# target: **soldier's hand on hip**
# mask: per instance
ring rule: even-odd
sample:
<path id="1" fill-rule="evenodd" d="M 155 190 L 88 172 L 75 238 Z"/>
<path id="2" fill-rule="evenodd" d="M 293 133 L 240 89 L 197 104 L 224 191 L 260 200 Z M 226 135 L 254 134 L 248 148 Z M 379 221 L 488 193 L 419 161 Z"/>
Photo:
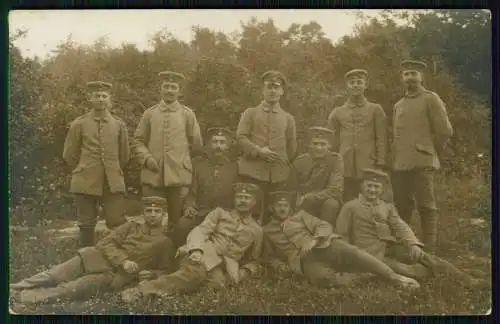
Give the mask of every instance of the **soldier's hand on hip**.
<path id="1" fill-rule="evenodd" d="M 417 245 L 411 245 L 409 249 L 409 255 L 410 259 L 412 262 L 416 262 L 419 261 L 422 256 L 423 250 Z"/>
<path id="2" fill-rule="evenodd" d="M 189 206 L 184 210 L 184 214 L 183 216 L 187 218 L 192 219 L 196 216 L 197 212 L 198 212 L 197 209 L 191 206 Z"/>
<path id="3" fill-rule="evenodd" d="M 137 263 L 134 262 L 129 260 L 125 260 L 122 265 L 122 266 L 125 271 L 126 272 L 130 274 L 136 273 L 139 269 Z"/>
<path id="4" fill-rule="evenodd" d="M 155 172 L 159 172 L 160 170 L 158 164 L 154 158 L 153 157 L 149 157 L 146 161 L 146 167 L 151 170 Z"/>

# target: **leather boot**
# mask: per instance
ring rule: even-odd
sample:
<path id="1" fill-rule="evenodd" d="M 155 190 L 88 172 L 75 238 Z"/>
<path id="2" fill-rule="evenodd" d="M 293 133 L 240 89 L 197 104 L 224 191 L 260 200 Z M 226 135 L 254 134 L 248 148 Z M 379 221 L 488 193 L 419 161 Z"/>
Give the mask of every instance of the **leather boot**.
<path id="1" fill-rule="evenodd" d="M 436 250 L 437 237 L 438 221 L 438 216 L 436 210 L 426 209 L 424 210 L 420 210 L 419 212 L 421 220 L 422 230 L 422 238 L 424 246 L 425 251 L 431 254 L 435 254 Z"/>
<path id="2" fill-rule="evenodd" d="M 53 285 L 57 284 L 56 283 L 50 275 L 46 272 L 41 272 L 29 278 L 21 280 L 21 281 L 16 283 L 10 284 L 10 288 L 14 290 L 32 289 L 32 288 L 49 286 Z"/>
<path id="3" fill-rule="evenodd" d="M 81 248 L 94 245 L 95 230 L 95 226 L 89 227 L 91 226 L 80 226 L 80 246 Z"/>

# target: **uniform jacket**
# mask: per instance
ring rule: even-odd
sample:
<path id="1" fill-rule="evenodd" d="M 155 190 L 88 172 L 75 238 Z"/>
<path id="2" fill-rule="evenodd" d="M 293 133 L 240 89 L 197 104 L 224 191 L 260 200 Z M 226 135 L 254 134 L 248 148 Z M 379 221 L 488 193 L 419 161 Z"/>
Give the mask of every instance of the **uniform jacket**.
<path id="1" fill-rule="evenodd" d="M 318 161 L 313 160 L 310 154 L 307 153 L 299 156 L 293 163 L 294 168 L 290 178 L 291 186 L 301 195 L 306 195 L 307 199 L 313 200 L 319 204 L 331 198 L 341 201 L 343 190 L 343 176 L 344 170 L 342 157 L 337 153 L 330 152 L 325 159 Z"/>
<path id="2" fill-rule="evenodd" d="M 199 217 L 205 217 L 211 211 L 218 207 L 228 210 L 232 209 L 233 201 L 233 183 L 237 182 L 238 174 L 238 170 L 237 163 L 226 157 L 219 159 L 207 155 L 207 156 L 197 159 L 194 165 L 193 180 L 184 204 L 184 208 L 193 207 L 197 209 Z"/>
<path id="3" fill-rule="evenodd" d="M 333 150 L 339 152 L 343 158 L 345 171 L 343 176 L 357 178 L 361 177 L 363 168 L 373 168 L 377 165 L 386 165 L 387 143 L 387 120 L 386 115 L 382 107 L 378 104 L 370 102 L 365 99 L 364 103 L 359 107 L 349 100 L 343 105 L 334 109 L 328 117 L 328 122 L 329 128 L 335 132 Z"/>
<path id="4" fill-rule="evenodd" d="M 342 208 L 337 219 L 336 228 L 336 232 L 344 237 L 350 243 L 366 251 L 380 259 L 384 259 L 388 243 L 400 243 L 406 245 L 422 245 L 418 240 L 411 229 L 399 216 L 394 205 L 385 202 L 381 200 L 377 203 L 373 204 L 367 201 L 362 196 L 346 203 Z"/>
<path id="5" fill-rule="evenodd" d="M 132 148 L 135 155 L 142 168 L 141 173 L 141 182 L 155 187 L 172 186 L 182 186 L 189 185 L 192 180 L 192 165 L 190 152 L 201 151 L 202 141 L 199 124 L 193 111 L 187 107 L 177 102 L 168 105 L 162 101 L 160 103 L 146 110 L 141 118 L 134 135 Z M 160 172 L 155 172 L 145 167 L 145 161 L 152 156 L 160 167 Z"/>
<path id="6" fill-rule="evenodd" d="M 301 259 L 299 252 L 302 247 L 305 243 L 309 242 L 315 238 L 319 238 L 319 244 L 317 248 L 327 248 L 332 238 L 341 237 L 333 233 L 331 225 L 325 221 L 321 220 L 302 210 L 300 211 L 291 216 L 281 223 L 279 220 L 273 219 L 263 228 L 265 241 L 263 259 L 268 259 L 275 255 L 282 259 L 286 260 L 294 272 L 298 274 L 302 274 Z"/>
<path id="7" fill-rule="evenodd" d="M 448 117 L 445 105 L 437 94 L 422 87 L 419 92 L 412 96 L 406 95 L 395 104 L 393 115 L 393 137 L 392 150 L 393 166 L 394 170 L 411 170 L 415 168 L 430 167 L 434 169 L 440 169 L 440 162 L 438 157 L 438 153 L 442 146 L 453 134 L 453 129 Z"/>
<path id="8" fill-rule="evenodd" d="M 183 253 L 195 250 L 199 250 L 203 251 L 203 263 L 207 271 L 209 271 L 218 266 L 223 264 L 228 274 L 235 282 L 239 281 L 238 275 L 241 263 L 241 268 L 246 268 L 253 274 L 259 270 L 258 261 L 261 257 L 263 233 L 259 225 L 250 217 L 241 220 L 236 210 L 226 211 L 221 208 L 217 208 L 206 216 L 205 220 L 191 231 L 187 238 L 186 245 L 180 248 L 180 253 Z"/>
<path id="9" fill-rule="evenodd" d="M 107 112 L 102 119 L 90 112 L 72 121 L 64 144 L 63 159 L 73 168 L 70 188 L 70 192 L 84 194 L 102 196 L 105 178 L 112 193 L 125 192 L 125 187 L 123 171 L 129 160 L 129 150 L 128 135 L 125 123 L 120 119 Z"/>
<path id="10" fill-rule="evenodd" d="M 139 270 L 152 269 L 162 270 L 167 272 L 173 270 L 175 250 L 174 244 L 164 233 L 163 227 L 151 228 L 145 224 L 133 221 L 129 221 L 113 230 L 99 241 L 95 247 L 86 247 L 79 250 L 78 252 L 82 260 L 86 273 L 100 273 L 110 271 L 117 273 L 114 281 L 126 281 L 132 279 L 122 270 L 121 266 L 126 259 L 138 263 Z"/>
<path id="11" fill-rule="evenodd" d="M 295 158 L 297 148 L 296 137 L 296 127 L 294 117 L 280 108 L 279 104 L 271 107 L 263 101 L 259 106 L 247 109 L 242 115 L 237 130 L 237 135 L 238 141 L 244 154 L 239 163 L 239 171 L 241 175 L 247 176 L 262 181 L 274 183 L 286 181 L 289 175 L 290 169 L 289 162 Z M 270 164 L 258 156 L 258 151 L 266 146 L 280 156 L 282 163 L 276 163 Z"/>

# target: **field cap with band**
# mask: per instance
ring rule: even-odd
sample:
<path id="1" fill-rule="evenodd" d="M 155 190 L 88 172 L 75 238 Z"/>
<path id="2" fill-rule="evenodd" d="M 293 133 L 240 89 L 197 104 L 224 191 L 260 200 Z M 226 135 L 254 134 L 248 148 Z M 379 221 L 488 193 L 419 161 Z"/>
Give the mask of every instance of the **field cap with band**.
<path id="1" fill-rule="evenodd" d="M 167 203 L 167 201 L 165 198 L 156 196 L 146 196 L 148 197 L 143 197 L 142 200 L 143 207 L 165 207 Z"/>
<path id="2" fill-rule="evenodd" d="M 420 72 L 424 72 L 427 68 L 427 64 L 423 62 L 415 60 L 406 60 L 401 63 L 401 69 L 404 70 L 415 70 Z"/>
<path id="3" fill-rule="evenodd" d="M 369 168 L 366 168 L 362 170 L 363 174 L 362 179 L 367 181 L 371 181 L 383 183 L 386 183 L 389 177 L 387 173 L 383 171 Z"/>
<path id="4" fill-rule="evenodd" d="M 235 194 L 240 193 L 247 193 L 252 195 L 256 197 L 258 194 L 260 189 L 259 188 L 257 185 L 250 183 L 246 183 L 238 182 L 240 183 L 235 183 L 233 187 L 234 188 L 234 192 Z"/>
<path id="5" fill-rule="evenodd" d="M 183 81 L 185 80 L 185 76 L 183 74 L 171 71 L 163 71 L 158 73 L 158 75 L 162 81 L 170 82 L 179 84 Z"/>
<path id="6" fill-rule="evenodd" d="M 334 134 L 334 132 L 328 128 L 316 126 L 314 127 L 310 127 L 308 130 L 309 140 L 314 139 L 325 139 L 331 142 Z"/>
<path id="7" fill-rule="evenodd" d="M 86 83 L 88 92 L 101 91 L 110 91 L 112 88 L 112 84 L 107 82 L 99 81 L 91 81 Z"/>
<path id="8" fill-rule="evenodd" d="M 280 86 L 285 86 L 287 83 L 286 79 L 282 73 L 278 71 L 272 70 L 265 72 L 261 77 L 262 81 L 266 84 L 270 84 Z"/>
<path id="9" fill-rule="evenodd" d="M 355 69 L 348 71 L 344 76 L 344 80 L 346 81 L 353 78 L 360 78 L 367 79 L 368 75 L 368 71 L 363 69 Z"/>

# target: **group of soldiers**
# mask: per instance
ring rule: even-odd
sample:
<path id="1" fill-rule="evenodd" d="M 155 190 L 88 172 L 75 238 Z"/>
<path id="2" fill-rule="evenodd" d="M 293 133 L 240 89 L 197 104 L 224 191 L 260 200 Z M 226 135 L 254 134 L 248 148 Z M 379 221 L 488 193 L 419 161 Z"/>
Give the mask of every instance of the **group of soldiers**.
<path id="1" fill-rule="evenodd" d="M 205 148 L 195 113 L 177 101 L 185 76 L 172 71 L 159 72 L 161 101 L 143 113 L 130 145 L 125 122 L 109 113 L 112 84 L 98 81 L 88 83 L 91 111 L 71 123 L 65 143 L 63 157 L 73 169 L 70 190 L 75 196 L 80 232 L 81 247 L 73 259 L 9 286 L 22 304 L 45 302 L 61 298 L 94 293 L 105 288 L 121 292 L 122 300 L 131 302 L 143 297 L 166 294 L 175 290 L 192 291 L 204 284 L 219 287 L 235 284 L 259 274 L 262 266 L 267 265 L 276 270 L 290 270 L 321 286 L 348 285 L 371 275 L 405 287 L 419 287 L 418 281 L 433 274 L 444 273 L 460 278 L 464 283 L 476 286 L 482 282 L 435 255 L 438 217 L 434 194 L 433 177 L 439 166 L 439 153 L 453 131 L 444 104 L 437 94 L 424 88 L 422 78 L 427 65 L 418 61 L 403 61 L 400 73 L 407 92 L 394 106 L 392 158 L 388 159 L 387 118 L 381 106 L 366 99 L 364 93 L 368 85 L 368 72 L 358 68 L 345 74 L 347 102 L 330 113 L 327 127 L 314 126 L 309 129 L 307 153 L 297 155 L 296 126 L 294 117 L 279 106 L 286 87 L 286 78 L 279 71 L 268 71 L 262 75 L 263 102 L 243 112 L 235 135 L 226 127 L 208 128 Z M 122 196 L 125 192 L 124 171 L 131 156 L 141 165 L 144 222 L 126 221 Z M 94 238 L 99 202 L 103 205 L 102 216 L 111 232 L 95 243 Z M 414 199 L 422 222 L 422 240 L 418 239 L 408 224 L 413 211 Z M 234 144 L 243 152 L 236 160 L 229 152 Z M 162 221 L 168 215 L 167 225 Z"/>

